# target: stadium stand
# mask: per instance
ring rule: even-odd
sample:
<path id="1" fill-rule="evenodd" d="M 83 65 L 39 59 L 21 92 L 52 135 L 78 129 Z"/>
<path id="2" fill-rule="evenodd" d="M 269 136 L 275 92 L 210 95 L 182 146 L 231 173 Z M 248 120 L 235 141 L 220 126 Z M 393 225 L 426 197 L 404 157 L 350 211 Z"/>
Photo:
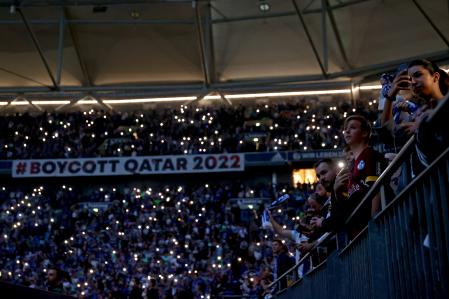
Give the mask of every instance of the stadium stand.
<path id="1" fill-rule="evenodd" d="M 235 152 L 258 152 L 296 150 L 307 151 L 325 149 L 338 149 L 342 147 L 341 130 L 344 118 L 354 113 L 365 114 L 372 122 L 377 120 L 377 105 L 362 103 L 354 106 L 346 102 L 339 104 L 319 104 L 316 100 L 293 101 L 260 105 L 248 105 L 212 107 L 190 107 L 181 105 L 178 109 L 167 109 L 161 108 L 148 112 L 114 112 L 91 110 L 82 112 L 62 113 L 31 113 L 4 115 L 0 116 L 0 125 L 9 129 L 0 133 L 0 159 L 20 159 L 98 157 L 188 154 Z"/>
<path id="2" fill-rule="evenodd" d="M 261 295 L 263 291 L 259 281 L 271 267 L 271 234 L 259 229 L 257 224 L 236 205 L 229 206 L 230 199 L 259 198 L 273 198 L 273 190 L 264 184 L 252 187 L 243 185 L 229 186 L 166 186 L 160 189 L 145 188 L 99 189 L 81 196 L 79 191 L 66 185 L 53 189 L 42 186 L 29 191 L 4 189 L 1 193 L 2 203 L 1 239 L 2 276 L 4 280 L 39 288 L 45 288 L 45 273 L 50 265 L 56 266 L 70 278 L 63 282 L 64 293 L 79 296 L 112 295 L 117 292 L 127 296 L 129 288 L 137 278 L 146 287 L 151 279 L 157 279 L 157 285 L 164 292 L 169 292 L 173 288 L 192 290 L 196 297 L 208 294 L 214 297 L 221 293 L 232 295 L 246 294 Z M 294 216 L 279 215 L 291 224 L 302 209 L 283 209 Z M 242 278 L 251 279 L 251 288 L 241 283 Z M 308 190 L 294 190 L 297 195 L 304 196 Z"/>
<path id="3" fill-rule="evenodd" d="M 443 189 L 435 191 L 431 180 L 423 186 L 420 182 L 436 169 L 445 172 L 438 166 L 432 166 L 412 181 L 412 173 L 406 172 L 402 190 L 395 190 L 399 197 L 393 200 L 388 192 L 394 173 L 408 161 L 415 148 L 413 137 L 403 148 L 372 188 L 366 198 L 381 194 L 382 210 L 357 237 L 348 244 L 344 243 L 335 245 L 336 239 L 333 232 L 314 234 L 313 217 L 325 216 L 325 200 L 307 200 L 312 193 L 320 194 L 319 188 L 307 185 L 271 185 L 264 183 L 253 184 L 242 182 L 223 183 L 221 178 L 214 180 L 210 175 L 211 183 L 198 184 L 194 179 L 187 179 L 188 184 L 133 184 L 123 183 L 115 186 L 106 184 L 98 188 L 82 179 L 70 184 L 52 180 L 33 188 L 26 188 L 19 182 L 0 189 L 1 207 L 0 227 L 1 277 L 2 281 L 45 290 L 49 289 L 48 272 L 56 268 L 61 274 L 59 293 L 86 298 L 139 296 L 155 292 L 163 297 L 178 296 L 191 296 L 195 298 L 255 298 L 277 296 L 288 298 L 293 294 L 319 294 L 313 285 L 319 275 L 335 277 L 344 268 L 348 275 L 362 275 L 366 277 L 377 277 L 372 271 L 389 271 L 391 280 L 398 279 L 403 283 L 413 283 L 413 278 L 405 277 L 395 268 L 376 253 L 386 250 L 385 255 L 394 256 L 393 251 L 406 246 L 414 246 L 416 252 L 400 252 L 401 258 L 410 260 L 424 250 L 418 244 L 437 244 L 441 250 L 444 246 L 429 233 L 446 218 L 443 202 L 435 203 L 443 208 L 441 216 L 433 207 L 419 201 L 419 197 L 404 200 L 415 186 L 419 195 L 422 187 L 430 184 L 430 192 L 443 192 L 441 198 L 445 198 Z M 291 199 L 287 204 L 271 210 L 276 222 L 305 234 L 306 238 L 284 242 L 286 252 L 293 260 L 296 250 L 297 265 L 283 274 L 277 271 L 279 264 L 277 255 L 273 255 L 272 242 L 277 235 L 261 223 L 264 207 L 283 194 L 289 194 Z M 348 289 L 355 288 L 374 293 L 374 288 L 347 285 L 339 278 L 336 283 L 326 280 L 326 287 L 318 290 L 324 296 L 340 292 L 342 297 L 351 294 Z M 405 217 L 407 210 L 416 222 L 420 236 L 414 236 L 408 231 L 410 223 L 404 218 L 404 224 L 396 218 L 398 212 Z M 418 273 L 434 275 L 430 257 L 421 257 L 422 265 L 414 264 Z M 383 235 L 385 224 L 398 230 L 394 235 Z M 448 101 L 432 117 L 440 122 Z M 353 255 L 355 250 L 370 267 L 359 268 L 360 260 Z M 387 238 L 388 248 L 379 248 L 381 235 Z M 425 284 L 417 291 L 430 292 L 431 285 Z M 436 222 L 432 225 L 427 219 L 435 213 Z M 368 286 L 385 283 L 385 276 L 383 281 L 372 281 Z M 445 292 L 444 288 L 438 283 L 435 290 Z M 346 225 L 356 218 L 354 211 Z M 418 210 L 425 210 L 431 214 L 418 214 Z M 444 153 L 433 165 L 445 158 Z M 334 288 L 345 285 L 339 292 Z M 402 200 L 403 206 L 394 208 Z M 445 260 L 438 250 L 436 255 Z M 323 114 L 316 117 L 327 119 Z M 333 274 L 325 271 L 338 271 Z"/>

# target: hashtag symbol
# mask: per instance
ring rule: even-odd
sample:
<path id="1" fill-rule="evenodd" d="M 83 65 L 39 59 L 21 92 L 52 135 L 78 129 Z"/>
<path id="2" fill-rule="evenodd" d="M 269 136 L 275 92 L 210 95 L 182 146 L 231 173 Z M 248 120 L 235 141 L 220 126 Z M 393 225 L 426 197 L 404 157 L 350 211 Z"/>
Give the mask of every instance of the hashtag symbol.
<path id="1" fill-rule="evenodd" d="M 24 174 L 26 170 L 27 163 L 25 162 L 21 162 L 16 165 L 16 174 Z"/>

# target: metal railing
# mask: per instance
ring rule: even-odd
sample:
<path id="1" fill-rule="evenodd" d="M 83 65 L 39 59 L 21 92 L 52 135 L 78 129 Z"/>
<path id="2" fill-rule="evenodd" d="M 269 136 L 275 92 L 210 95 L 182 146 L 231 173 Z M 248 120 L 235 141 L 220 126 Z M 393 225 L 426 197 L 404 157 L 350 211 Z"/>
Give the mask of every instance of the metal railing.
<path id="1" fill-rule="evenodd" d="M 32 298 L 35 299 L 74 299 L 77 297 L 55 293 L 40 289 L 32 288 L 3 281 L 0 281 L 0 286 L 1 298 L 16 299 Z"/>
<path id="2" fill-rule="evenodd" d="M 347 219 L 346 224 L 350 223 L 366 200 L 370 200 L 381 191 L 381 208 L 384 209 L 387 204 L 387 201 L 385 189 L 385 184 L 388 183 L 391 177 L 403 164 L 409 157 L 410 153 L 413 151 L 415 142 L 414 137 L 412 137 L 388 166 L 372 187 L 364 199 Z M 325 233 L 325 236 L 320 238 L 314 245 L 309 252 L 304 255 L 297 264 L 287 271 L 270 285 L 269 288 L 277 288 L 279 294 L 283 292 L 280 286 L 280 281 L 288 276 L 292 276 L 296 269 L 308 262 L 311 266 L 310 273 L 315 268 L 311 262 L 312 254 L 318 247 L 322 246 L 331 239 L 331 237 L 335 236 L 335 232 Z M 411 179 L 410 172 L 407 170 L 405 175 L 407 182 Z M 294 283 L 298 283 L 301 278 Z"/>
<path id="3" fill-rule="evenodd" d="M 412 137 L 388 166 L 353 213 L 347 218 L 346 225 L 350 225 L 362 206 L 380 193 L 381 199 L 381 211 L 371 219 L 367 226 L 342 250 L 333 252 L 326 260 L 317 265 L 311 264 L 310 270 L 285 289 L 280 291 L 280 281 L 297 273 L 296 269 L 310 260 L 313 250 L 325 244 L 335 233 L 330 233 L 316 242 L 312 249 L 294 266 L 272 283 L 270 287 L 277 288 L 274 295 L 279 298 L 301 297 L 330 298 L 449 298 L 449 188 L 449 148 L 445 149 L 425 170 L 415 177 L 412 177 L 410 158 L 415 149 L 416 139 Z M 403 188 L 398 194 L 389 198 L 386 191 L 392 177 L 399 168 L 402 172 Z M 428 122 L 447 117 L 449 106 L 449 95 L 428 118 Z"/>

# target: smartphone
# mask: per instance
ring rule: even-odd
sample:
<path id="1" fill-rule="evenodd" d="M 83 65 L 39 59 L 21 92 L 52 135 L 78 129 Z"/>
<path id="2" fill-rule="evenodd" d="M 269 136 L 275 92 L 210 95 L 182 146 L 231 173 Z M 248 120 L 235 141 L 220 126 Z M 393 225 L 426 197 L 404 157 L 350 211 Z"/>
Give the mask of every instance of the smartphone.
<path id="1" fill-rule="evenodd" d="M 400 64 L 396 70 L 396 76 L 401 73 L 408 69 L 408 65 L 407 63 L 404 63 Z"/>

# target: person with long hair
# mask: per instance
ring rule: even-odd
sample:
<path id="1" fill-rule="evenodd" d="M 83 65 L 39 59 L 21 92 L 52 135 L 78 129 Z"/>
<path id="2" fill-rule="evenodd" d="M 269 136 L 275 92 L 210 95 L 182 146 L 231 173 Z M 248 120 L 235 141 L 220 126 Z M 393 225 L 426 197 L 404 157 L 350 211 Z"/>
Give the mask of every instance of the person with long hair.
<path id="1" fill-rule="evenodd" d="M 448 92 L 449 76 L 445 71 L 441 69 L 434 63 L 426 59 L 412 60 L 406 69 L 398 73 L 392 83 L 387 96 L 381 120 L 383 125 L 392 119 L 393 104 L 396 100 L 396 98 L 401 91 L 410 92 L 412 97 L 418 100 L 422 100 L 424 103 L 416 113 L 415 121 L 403 122 L 398 126 L 402 129 L 410 136 L 417 132 L 420 121 L 419 116 L 424 112 L 435 107 L 444 97 Z"/>
<path id="2" fill-rule="evenodd" d="M 416 120 L 411 130 L 415 133 L 416 141 L 416 146 L 412 162 L 414 175 L 416 175 L 430 165 L 443 151 L 449 147 L 449 131 L 447 127 L 445 116 L 447 116 L 449 108 L 448 101 L 448 91 L 449 75 L 435 64 L 427 60 L 415 60 L 410 63 L 408 69 L 408 74 L 411 80 L 411 88 L 414 94 L 418 95 L 426 101 L 426 105 Z M 431 120 L 431 116 L 436 113 L 436 108 L 440 108 L 438 115 Z"/>

